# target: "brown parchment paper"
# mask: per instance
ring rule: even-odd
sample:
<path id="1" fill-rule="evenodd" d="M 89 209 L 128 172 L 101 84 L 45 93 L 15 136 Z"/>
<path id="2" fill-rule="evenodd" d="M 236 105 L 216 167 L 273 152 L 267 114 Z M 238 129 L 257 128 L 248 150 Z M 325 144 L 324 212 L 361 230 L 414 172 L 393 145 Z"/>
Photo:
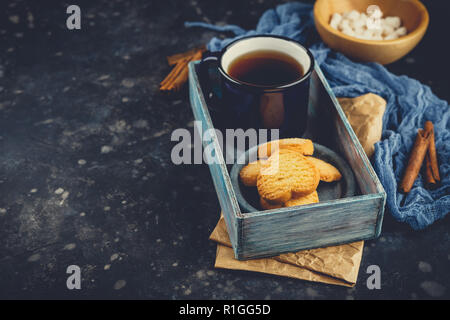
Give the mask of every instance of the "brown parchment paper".
<path id="1" fill-rule="evenodd" d="M 364 242 L 363 241 L 337 246 L 315 249 L 301 251 L 294 253 L 283 254 L 275 257 L 242 261 L 235 259 L 234 255 L 228 235 L 224 218 L 221 216 L 218 223 L 209 238 L 218 243 L 216 256 L 215 267 L 219 268 L 252 271 L 293 278 L 298 279 L 352 287 L 355 285 L 361 260 Z"/>
<path id="2" fill-rule="evenodd" d="M 373 155 L 375 149 L 374 144 L 380 140 L 382 132 L 382 120 L 386 107 L 386 101 L 381 97 L 372 93 L 366 93 L 368 94 L 353 98 L 349 98 L 339 97 L 337 98 L 347 118 L 366 153 L 369 158 Z"/>

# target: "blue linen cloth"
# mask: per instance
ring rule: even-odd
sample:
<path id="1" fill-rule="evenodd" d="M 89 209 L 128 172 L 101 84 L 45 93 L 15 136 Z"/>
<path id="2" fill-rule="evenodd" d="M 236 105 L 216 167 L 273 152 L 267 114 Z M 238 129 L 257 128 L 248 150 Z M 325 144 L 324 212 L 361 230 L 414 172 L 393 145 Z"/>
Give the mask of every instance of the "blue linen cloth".
<path id="1" fill-rule="evenodd" d="M 259 34 L 282 35 L 298 41 L 309 47 L 336 96 L 341 97 L 355 97 L 370 92 L 380 95 L 387 101 L 386 111 L 383 117 L 382 139 L 375 146 L 375 151 L 372 161 L 375 170 L 387 194 L 387 204 L 388 210 L 396 220 L 407 223 L 415 230 L 423 229 L 444 216 L 450 211 L 450 138 L 449 121 L 450 109 L 448 103 L 436 97 L 428 86 L 406 76 L 398 76 L 391 73 L 381 65 L 376 63 L 360 63 L 354 62 L 343 55 L 328 48 L 320 39 L 315 30 L 311 4 L 293 2 L 278 6 L 265 12 L 261 17 L 255 30 L 245 30 L 235 25 L 217 26 L 200 22 L 185 22 L 186 27 L 202 27 L 217 31 L 232 31 L 236 37 L 226 39 L 212 38 L 207 46 L 210 51 L 219 51 L 230 42 L 241 37 Z M 435 138 L 441 177 L 441 186 L 434 190 L 425 189 L 422 174 L 417 178 L 411 191 L 406 195 L 398 193 L 398 185 L 401 179 L 419 128 L 423 128 L 426 119 L 432 121 L 435 129 Z"/>

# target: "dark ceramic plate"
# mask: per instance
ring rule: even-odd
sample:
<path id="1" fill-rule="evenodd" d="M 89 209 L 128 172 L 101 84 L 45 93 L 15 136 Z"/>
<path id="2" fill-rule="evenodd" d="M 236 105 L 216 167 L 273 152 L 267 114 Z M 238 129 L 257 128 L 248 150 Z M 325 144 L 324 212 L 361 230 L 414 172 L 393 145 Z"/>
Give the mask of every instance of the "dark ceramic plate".
<path id="1" fill-rule="evenodd" d="M 320 201 L 320 202 L 354 196 L 355 192 L 355 180 L 351 169 L 346 162 L 346 161 L 333 151 L 324 146 L 314 143 L 314 157 L 321 159 L 335 166 L 342 173 L 342 178 L 338 181 L 332 182 L 330 183 L 321 181 L 317 189 Z M 243 212 L 250 212 L 261 211 L 259 204 L 259 196 L 256 187 L 248 187 L 242 184 L 239 177 L 239 173 L 244 166 L 248 163 L 250 156 L 256 156 L 258 146 L 255 146 L 244 153 L 236 164 L 233 165 L 230 176 L 237 200 Z M 245 164 L 238 164 L 240 163 L 244 163 L 242 157 L 245 157 Z"/>

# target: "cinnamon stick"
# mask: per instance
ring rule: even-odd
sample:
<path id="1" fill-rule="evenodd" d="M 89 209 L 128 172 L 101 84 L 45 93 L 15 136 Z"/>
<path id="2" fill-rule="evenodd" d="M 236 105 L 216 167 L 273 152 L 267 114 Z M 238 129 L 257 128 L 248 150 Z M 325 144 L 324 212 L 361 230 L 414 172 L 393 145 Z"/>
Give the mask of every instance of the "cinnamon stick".
<path id="1" fill-rule="evenodd" d="M 185 59 L 176 64 L 176 65 L 163 81 L 160 84 L 160 90 L 171 90 L 172 86 L 172 84 L 187 65 L 188 61 L 189 60 Z"/>
<path id="2" fill-rule="evenodd" d="M 202 55 L 206 48 L 205 46 L 195 48 L 183 53 L 177 54 L 167 57 L 169 65 L 176 65 L 172 70 L 160 84 L 160 91 L 166 91 L 179 90 L 183 84 L 187 81 L 188 77 L 188 65 L 190 61 L 199 60 L 202 58 Z"/>
<path id="3" fill-rule="evenodd" d="M 435 179 L 433 175 L 430 157 L 429 154 L 429 152 L 428 151 L 425 160 L 426 165 L 425 172 L 425 178 L 426 184 L 428 187 L 432 187 L 436 185 L 438 183 Z"/>
<path id="4" fill-rule="evenodd" d="M 410 155 L 408 163 L 403 177 L 399 188 L 401 192 L 408 193 L 411 189 L 418 175 L 426 154 L 428 149 L 430 138 L 432 133 L 429 129 L 431 128 L 427 127 L 428 130 L 420 129 L 418 131 L 414 145 Z"/>
<path id="5" fill-rule="evenodd" d="M 188 80 L 188 64 L 191 60 L 192 61 L 200 60 L 202 56 L 202 52 L 198 51 L 194 56 L 189 59 L 184 59 L 182 69 L 175 79 L 171 82 L 171 88 L 169 89 L 179 90 L 184 83 Z"/>
<path id="6" fill-rule="evenodd" d="M 195 55 L 199 52 L 204 53 L 202 52 L 206 51 L 206 47 L 207 46 L 203 45 L 202 46 L 194 48 L 190 50 L 185 52 L 172 55 L 167 57 L 168 64 L 170 65 L 174 65 L 183 60 L 186 58 L 187 58 L 191 57 Z"/>
<path id="7" fill-rule="evenodd" d="M 426 121 L 424 128 L 432 133 L 431 134 L 426 158 L 426 181 L 427 185 L 432 186 L 440 182 L 440 178 L 439 169 L 436 150 L 435 141 L 434 127 L 432 121 Z"/>

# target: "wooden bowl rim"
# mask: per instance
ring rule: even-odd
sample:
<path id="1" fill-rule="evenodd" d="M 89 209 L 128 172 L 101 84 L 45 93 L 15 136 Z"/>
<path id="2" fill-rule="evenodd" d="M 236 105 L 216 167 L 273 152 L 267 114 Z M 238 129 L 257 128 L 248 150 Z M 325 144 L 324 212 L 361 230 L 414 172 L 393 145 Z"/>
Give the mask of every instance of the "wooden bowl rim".
<path id="1" fill-rule="evenodd" d="M 318 18 L 318 3 L 328 0 L 317 0 L 314 5 L 314 19 L 316 23 L 318 23 L 329 32 L 337 36 L 338 37 L 346 39 L 346 40 L 362 44 L 371 45 L 388 45 L 406 42 L 414 37 L 419 34 L 426 31 L 429 23 L 429 14 L 425 6 L 418 0 L 407 0 L 414 4 L 422 14 L 421 15 L 421 20 L 418 26 L 411 32 L 406 35 L 401 37 L 397 39 L 389 40 L 369 40 L 361 39 L 347 35 L 342 32 L 331 27 L 328 22 L 324 22 L 322 18 Z"/>

